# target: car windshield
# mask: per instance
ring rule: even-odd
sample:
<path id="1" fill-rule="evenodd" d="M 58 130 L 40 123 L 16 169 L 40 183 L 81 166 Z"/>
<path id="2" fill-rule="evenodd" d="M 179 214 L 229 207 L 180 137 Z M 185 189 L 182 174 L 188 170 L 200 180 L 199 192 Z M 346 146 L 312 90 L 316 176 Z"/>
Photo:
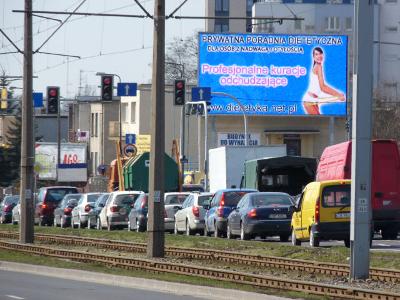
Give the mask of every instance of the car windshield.
<path id="1" fill-rule="evenodd" d="M 87 202 L 93 203 L 91 202 L 96 202 L 99 197 L 102 195 L 100 194 L 89 194 L 87 197 Z"/>
<path id="2" fill-rule="evenodd" d="M 66 195 L 64 198 L 64 200 L 69 201 L 73 200 L 78 201 L 79 201 L 79 200 L 81 196 L 81 194 L 68 194 L 70 195 Z"/>
<path id="3" fill-rule="evenodd" d="M 65 195 L 69 194 L 73 194 L 77 193 L 77 189 L 75 188 L 51 188 L 53 189 L 48 189 L 46 194 L 45 201 L 53 202 L 57 202 L 61 201 L 64 197 Z"/>
<path id="4" fill-rule="evenodd" d="M 68 199 L 66 203 L 66 206 L 73 206 L 73 207 L 77 206 L 78 200 L 74 199 Z"/>
<path id="5" fill-rule="evenodd" d="M 252 195 L 251 199 L 252 203 L 252 205 L 258 207 L 262 206 L 277 205 L 289 205 L 289 206 L 293 205 L 290 196 L 282 195 L 261 194 L 260 194 L 256 195 Z"/>
<path id="6" fill-rule="evenodd" d="M 214 195 L 207 195 L 201 196 L 201 194 L 198 198 L 198 205 L 201 206 L 205 205 L 207 201 L 211 200 L 213 196 Z"/>
<path id="7" fill-rule="evenodd" d="M 107 194 L 104 194 L 99 197 L 96 202 L 96 206 L 98 206 L 99 208 L 99 206 L 103 207 L 107 200 L 109 196 L 108 192 Z"/>
<path id="8" fill-rule="evenodd" d="M 178 204 L 182 204 L 187 197 L 189 195 L 185 194 L 175 194 L 173 195 L 167 195 L 165 199 L 165 205 Z"/>
<path id="9" fill-rule="evenodd" d="M 224 206 L 236 206 L 242 197 L 246 194 L 250 192 L 251 191 L 226 191 L 228 192 L 223 192 Z"/>
<path id="10" fill-rule="evenodd" d="M 117 195 L 114 201 L 114 204 L 117 205 L 132 205 L 139 196 L 141 194 L 125 194 L 121 195 Z"/>
<path id="11" fill-rule="evenodd" d="M 4 203 L 6 205 L 13 204 L 17 204 L 19 201 L 19 196 L 7 196 L 6 198 L 5 196 Z"/>
<path id="12" fill-rule="evenodd" d="M 350 192 L 351 194 L 350 189 L 351 189 L 349 184 L 344 184 L 346 185 L 328 186 L 323 189 L 322 196 L 322 205 L 325 207 L 341 207 L 350 206 L 350 198 L 351 200 Z"/>

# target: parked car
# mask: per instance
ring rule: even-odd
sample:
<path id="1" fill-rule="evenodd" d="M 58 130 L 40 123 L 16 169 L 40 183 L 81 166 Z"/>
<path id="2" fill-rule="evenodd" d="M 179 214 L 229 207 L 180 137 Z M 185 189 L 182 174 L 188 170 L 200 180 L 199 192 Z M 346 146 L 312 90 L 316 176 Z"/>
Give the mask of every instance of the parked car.
<path id="1" fill-rule="evenodd" d="M 87 225 L 89 213 L 94 207 L 96 200 L 103 194 L 99 193 L 84 193 L 86 194 L 82 194 L 77 205 L 73 208 L 72 213 L 72 217 L 71 221 L 74 228 L 76 224 L 79 228 L 87 227 Z"/>
<path id="2" fill-rule="evenodd" d="M 257 192 L 257 190 L 253 189 L 224 189 L 216 192 L 210 203 L 209 209 L 206 214 L 205 219 L 205 227 L 204 231 L 205 235 L 210 236 L 213 232 L 215 237 L 221 237 L 226 235 L 227 225 L 227 219 L 232 210 L 236 207 L 238 203 L 243 196 L 248 193 Z"/>
<path id="3" fill-rule="evenodd" d="M 134 205 L 129 214 L 128 219 L 128 231 L 136 230 L 137 232 L 141 232 L 146 231 L 147 227 L 148 207 L 148 195 L 147 193 L 145 194 L 141 194 L 137 199 L 134 204 Z"/>
<path id="4" fill-rule="evenodd" d="M 128 227 L 128 217 L 131 210 L 136 200 L 144 192 L 138 191 L 119 191 L 117 192 L 112 192 L 109 197 L 104 208 L 100 212 L 97 225 L 97 228 L 101 229 L 105 226 L 109 231 L 115 228 L 116 226 L 121 227 Z"/>
<path id="5" fill-rule="evenodd" d="M 12 196 L 6 196 L 0 204 L 0 222 L 1 224 L 10 223 L 12 222 L 12 211 L 15 206 L 19 203 L 19 195 L 14 195 Z"/>
<path id="6" fill-rule="evenodd" d="M 164 225 L 165 231 L 174 232 L 175 223 L 175 219 L 174 218 L 176 213 L 182 206 L 182 204 L 190 193 L 188 192 L 175 192 L 171 193 L 165 193 L 164 196 L 164 204 L 165 210 Z"/>
<path id="7" fill-rule="evenodd" d="M 292 229 L 292 245 L 301 245 L 302 241 L 309 241 L 311 247 L 318 247 L 321 240 L 344 240 L 345 246 L 350 247 L 350 201 L 351 197 L 350 192 L 351 180 L 329 180 L 309 183 L 304 189 L 302 194 L 295 206 L 295 212 L 293 213 L 291 225 Z"/>
<path id="8" fill-rule="evenodd" d="M 242 197 L 237 206 L 230 214 L 228 218 L 227 229 L 227 238 L 233 238 L 238 235 L 243 240 L 247 240 L 256 236 L 263 238 L 267 236 L 279 236 L 282 242 L 287 242 L 291 233 L 291 219 L 294 209 L 294 204 L 290 195 L 286 193 L 261 192 L 250 193 Z"/>
<path id="9" fill-rule="evenodd" d="M 88 213 L 88 220 L 87 225 L 88 229 L 90 229 L 96 227 L 98 215 L 99 215 L 102 209 L 103 209 L 110 194 L 111 193 L 104 193 L 98 198 L 94 204 L 93 209 L 91 209 Z"/>
<path id="10" fill-rule="evenodd" d="M 19 224 L 21 216 L 21 205 L 20 200 L 17 205 L 13 208 L 12 213 L 12 224 L 16 225 Z M 38 194 L 34 193 L 34 207 L 36 206 L 37 202 L 37 195 Z"/>
<path id="11" fill-rule="evenodd" d="M 205 222 L 204 219 L 206 212 L 204 206 L 209 204 L 213 196 L 213 193 L 191 193 L 185 200 L 182 205 L 182 206 L 175 215 L 174 229 L 174 233 L 177 234 L 184 231 L 188 235 L 192 235 L 198 232 L 203 234 L 204 230 L 204 226 Z"/>
<path id="12" fill-rule="evenodd" d="M 67 186 L 54 186 L 50 187 L 44 187 L 40 188 L 38 195 L 38 202 L 35 207 L 35 224 L 39 224 L 41 226 L 47 225 L 52 226 L 54 219 L 54 210 L 58 205 L 65 195 L 70 194 L 75 194 L 79 193 L 77 187 Z"/>
<path id="13" fill-rule="evenodd" d="M 54 216 L 53 225 L 57 227 L 58 225 L 62 228 L 71 226 L 72 211 L 74 207 L 76 207 L 80 198 L 81 198 L 82 194 L 67 194 L 69 195 L 65 195 L 63 199 L 54 211 Z"/>

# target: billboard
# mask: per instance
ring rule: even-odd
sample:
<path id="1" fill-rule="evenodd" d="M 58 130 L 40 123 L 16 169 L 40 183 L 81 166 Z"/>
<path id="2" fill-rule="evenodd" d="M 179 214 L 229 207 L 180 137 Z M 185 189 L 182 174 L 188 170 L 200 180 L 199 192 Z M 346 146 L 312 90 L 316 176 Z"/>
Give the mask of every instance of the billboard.
<path id="1" fill-rule="evenodd" d="M 242 104 L 247 114 L 260 115 L 313 115 L 346 116 L 347 68 L 347 37 L 338 35 L 287 35 L 263 34 L 199 33 L 199 64 L 198 85 L 204 87 L 211 87 L 211 91 L 228 94 L 223 96 L 213 94 L 210 114 L 242 114 L 241 108 L 234 98 Z"/>
<path id="2" fill-rule="evenodd" d="M 50 143 L 40 142 L 35 144 L 35 172 L 38 176 L 40 180 L 56 180 L 57 174 L 56 168 L 57 162 L 57 143 Z M 72 181 L 86 181 L 87 166 L 86 153 L 86 144 L 66 143 L 61 143 L 61 152 L 60 156 L 63 171 L 70 169 L 75 169 L 66 171 L 75 174 L 77 170 L 82 173 L 82 176 L 72 177 L 77 180 L 69 180 Z M 69 164 L 72 168 L 66 168 Z"/>

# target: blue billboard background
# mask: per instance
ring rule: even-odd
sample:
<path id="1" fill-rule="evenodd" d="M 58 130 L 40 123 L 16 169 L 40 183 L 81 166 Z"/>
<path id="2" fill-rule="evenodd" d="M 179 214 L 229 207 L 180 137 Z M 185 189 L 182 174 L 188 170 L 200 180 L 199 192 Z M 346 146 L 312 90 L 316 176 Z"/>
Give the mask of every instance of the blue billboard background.
<path id="1" fill-rule="evenodd" d="M 244 106 L 247 114 L 264 115 L 313 115 L 346 116 L 347 68 L 347 36 L 296 35 L 244 34 L 231 34 L 199 33 L 199 86 L 210 87 L 212 92 L 222 92 L 236 97 Z M 233 99 L 213 95 L 210 114 L 242 114 L 241 109 Z M 323 80 L 312 71 L 314 62 L 313 51 L 318 46 L 323 52 L 322 71 Z M 314 107 L 306 110 L 305 102 Z M 325 87 L 320 86 L 322 81 Z M 319 92 L 313 92 L 316 88 Z"/>

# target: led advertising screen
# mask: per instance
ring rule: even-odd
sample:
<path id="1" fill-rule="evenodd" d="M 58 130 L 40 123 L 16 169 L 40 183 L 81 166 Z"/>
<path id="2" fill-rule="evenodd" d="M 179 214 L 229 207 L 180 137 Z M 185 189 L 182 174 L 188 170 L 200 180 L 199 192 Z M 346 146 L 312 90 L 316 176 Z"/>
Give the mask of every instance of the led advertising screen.
<path id="1" fill-rule="evenodd" d="M 347 68 L 347 37 L 336 35 L 300 35 L 199 33 L 199 87 L 211 87 L 212 95 L 210 114 L 243 114 L 235 98 L 242 104 L 247 114 L 260 115 L 313 115 L 346 116 Z"/>

